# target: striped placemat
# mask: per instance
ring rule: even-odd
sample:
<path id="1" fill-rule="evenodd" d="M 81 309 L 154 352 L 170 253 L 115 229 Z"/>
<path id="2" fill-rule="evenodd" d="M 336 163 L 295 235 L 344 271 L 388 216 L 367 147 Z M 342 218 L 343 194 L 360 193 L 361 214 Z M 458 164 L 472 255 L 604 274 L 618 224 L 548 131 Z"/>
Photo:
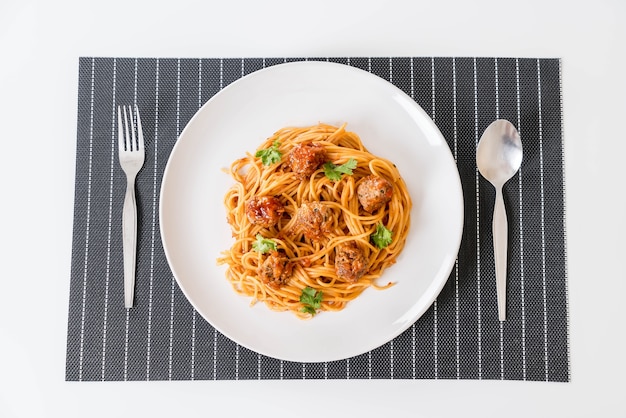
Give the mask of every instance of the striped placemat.
<path id="1" fill-rule="evenodd" d="M 465 223 L 459 257 L 446 285 L 432 307 L 404 333 L 383 346 L 357 357 L 326 363 L 294 363 L 266 357 L 239 346 L 213 329 L 188 303 L 170 272 L 160 240 L 158 220 L 158 196 L 163 170 L 178 135 L 200 106 L 226 85 L 251 72 L 272 65 L 307 58 L 181 59 L 82 57 L 79 66 L 75 202 L 67 348 L 66 379 L 72 381 L 113 380 L 358 379 L 491 379 L 544 381 L 570 381 L 566 253 L 560 60 L 521 58 L 384 57 L 318 58 L 362 68 L 396 84 L 422 106 L 443 133 L 457 162 L 465 198 Z M 525 150 L 522 170 L 504 188 L 510 232 L 507 322 L 498 322 L 491 236 L 491 223 L 494 189 L 478 174 L 475 163 L 475 146 L 484 129 L 496 118 L 507 118 L 519 128 Z M 137 179 L 138 235 L 136 305 L 131 311 L 124 309 L 121 219 L 125 180 L 117 159 L 115 106 L 135 102 L 140 108 L 147 144 L 146 162 Z"/>

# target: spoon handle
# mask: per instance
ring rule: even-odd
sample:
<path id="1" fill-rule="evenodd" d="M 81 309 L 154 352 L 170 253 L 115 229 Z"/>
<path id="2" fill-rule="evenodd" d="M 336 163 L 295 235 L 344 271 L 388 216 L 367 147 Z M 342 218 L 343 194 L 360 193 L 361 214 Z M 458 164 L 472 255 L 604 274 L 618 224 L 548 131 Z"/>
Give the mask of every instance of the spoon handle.
<path id="1" fill-rule="evenodd" d="M 498 307 L 498 312 L 499 320 L 503 322 L 506 318 L 506 294 L 507 272 L 508 227 L 507 218 L 502 191 L 502 187 L 496 187 L 496 194 L 493 217 L 493 222 L 492 226 L 494 250 L 496 279 L 496 284 Z"/>

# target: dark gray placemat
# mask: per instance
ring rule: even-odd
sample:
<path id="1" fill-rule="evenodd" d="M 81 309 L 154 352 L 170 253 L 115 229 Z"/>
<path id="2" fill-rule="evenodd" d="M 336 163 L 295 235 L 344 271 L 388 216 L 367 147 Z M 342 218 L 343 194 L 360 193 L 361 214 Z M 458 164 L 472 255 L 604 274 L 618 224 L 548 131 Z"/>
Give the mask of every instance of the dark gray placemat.
<path id="1" fill-rule="evenodd" d="M 504 58 L 334 58 L 328 59 L 370 71 L 400 87 L 429 113 L 449 143 L 460 173 L 465 201 L 465 223 L 458 261 L 437 301 L 411 328 L 390 342 L 358 357 L 327 363 L 292 363 L 263 356 L 237 345 L 213 329 L 188 303 L 169 270 L 160 239 L 158 220 L 158 196 L 162 175 L 170 152 L 181 130 L 199 107 L 224 86 L 253 71 L 279 63 L 304 59 L 251 58 L 239 59 L 211 59 L 85 58 L 79 61 L 76 181 L 66 368 L 66 380 L 327 379 L 492 379 L 549 381 L 570 381 L 564 202 L 560 61 L 556 59 Z M 495 190 L 476 172 L 475 148 L 482 131 L 496 118 L 507 118 L 519 128 L 524 148 L 524 160 L 520 173 L 504 189 L 510 227 L 508 321 L 498 322 L 490 224 Z M 121 216 L 125 179 L 117 160 L 115 107 L 136 102 L 140 109 L 147 146 L 146 162 L 137 179 L 138 233 L 136 308 L 124 310 L 121 232 Z"/>

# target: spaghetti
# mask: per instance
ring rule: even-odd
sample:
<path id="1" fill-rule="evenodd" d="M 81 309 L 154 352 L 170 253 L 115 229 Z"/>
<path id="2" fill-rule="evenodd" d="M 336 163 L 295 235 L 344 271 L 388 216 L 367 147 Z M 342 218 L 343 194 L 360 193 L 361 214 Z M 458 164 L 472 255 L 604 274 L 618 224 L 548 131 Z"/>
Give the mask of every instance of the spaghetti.
<path id="1" fill-rule="evenodd" d="M 356 134 L 345 130 L 345 125 L 338 127 L 320 124 L 309 127 L 285 127 L 264 141 L 254 155 L 249 153 L 232 163 L 229 172 L 235 182 L 224 197 L 224 203 L 234 242 L 229 250 L 222 253 L 217 264 L 227 265 L 226 276 L 238 293 L 252 298 L 252 303 L 263 302 L 272 310 L 292 312 L 301 318 L 309 318 L 321 311 L 339 311 L 370 286 L 381 290 L 394 284 L 379 285 L 375 281 L 393 264 L 404 247 L 410 224 L 411 199 L 403 179 L 393 163 L 370 153 Z M 318 304 L 307 305 L 304 294 L 318 296 Z M 383 243 L 375 239 L 380 231 L 384 236 Z"/>

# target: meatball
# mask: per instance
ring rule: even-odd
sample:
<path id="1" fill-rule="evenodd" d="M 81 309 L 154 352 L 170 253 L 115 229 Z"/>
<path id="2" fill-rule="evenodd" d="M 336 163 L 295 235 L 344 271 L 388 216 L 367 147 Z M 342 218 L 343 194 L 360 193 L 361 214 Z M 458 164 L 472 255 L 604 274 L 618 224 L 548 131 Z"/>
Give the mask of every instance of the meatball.
<path id="1" fill-rule="evenodd" d="M 308 143 L 304 144 L 299 144 L 295 146 L 289 155 L 289 164 L 292 170 L 298 179 L 304 180 L 311 176 L 317 169 L 320 165 L 326 161 L 326 153 L 324 148 L 321 144 L 315 143 Z"/>
<path id="2" fill-rule="evenodd" d="M 304 234 L 308 238 L 316 241 L 320 239 L 329 231 L 329 227 L 332 221 L 332 212 L 330 208 L 321 202 L 310 202 L 306 203 L 303 203 L 296 213 L 296 229 Z"/>
<path id="3" fill-rule="evenodd" d="M 335 262 L 335 269 L 337 276 L 349 282 L 355 282 L 368 272 L 368 261 L 363 252 L 353 240 L 345 243 L 340 244 L 336 247 Z"/>
<path id="4" fill-rule="evenodd" d="M 391 183 L 385 179 L 374 175 L 370 175 L 363 179 L 357 189 L 358 199 L 365 211 L 372 213 L 382 207 L 388 202 L 390 201 L 393 193 L 393 187 Z"/>
<path id="5" fill-rule="evenodd" d="M 293 269 L 293 263 L 290 262 L 289 259 L 277 251 L 271 253 L 258 268 L 258 274 L 262 281 L 264 283 L 274 288 L 278 288 L 288 283 L 291 277 Z"/>
<path id="6" fill-rule="evenodd" d="M 246 202 L 245 210 L 247 216 L 251 223 L 267 228 L 277 224 L 285 210 L 281 202 L 276 197 L 268 196 L 257 197 L 255 196 Z"/>

